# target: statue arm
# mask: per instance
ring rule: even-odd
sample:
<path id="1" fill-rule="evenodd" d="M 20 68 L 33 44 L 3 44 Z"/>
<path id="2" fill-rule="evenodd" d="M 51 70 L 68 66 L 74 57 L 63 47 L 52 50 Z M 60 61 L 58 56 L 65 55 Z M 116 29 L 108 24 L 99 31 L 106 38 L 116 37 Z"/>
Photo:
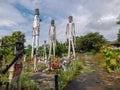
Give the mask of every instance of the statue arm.
<path id="1" fill-rule="evenodd" d="M 49 40 L 50 38 L 50 27 L 49 29 Z"/>
<path id="2" fill-rule="evenodd" d="M 66 37 L 67 39 L 68 31 L 68 25 L 67 23 L 66 30 Z"/>
<path id="3" fill-rule="evenodd" d="M 76 36 L 75 29 L 75 24 L 73 22 L 73 36 L 75 37 Z"/>
<path id="4" fill-rule="evenodd" d="M 74 44 L 76 47 L 76 37 L 75 28 L 75 24 L 73 22 L 73 32 Z"/>
<path id="5" fill-rule="evenodd" d="M 55 28 L 55 41 L 56 39 L 56 26 Z"/>

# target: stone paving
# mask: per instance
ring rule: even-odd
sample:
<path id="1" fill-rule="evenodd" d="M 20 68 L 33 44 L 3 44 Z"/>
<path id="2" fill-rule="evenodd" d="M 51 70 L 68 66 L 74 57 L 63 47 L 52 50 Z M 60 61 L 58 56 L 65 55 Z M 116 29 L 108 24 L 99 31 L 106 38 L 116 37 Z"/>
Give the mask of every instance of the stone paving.
<path id="1" fill-rule="evenodd" d="M 34 73 L 31 75 L 30 76 L 31 80 L 35 80 L 33 81 L 37 82 L 38 85 L 36 86 L 38 86 L 40 90 L 49 90 L 47 89 L 52 90 L 54 90 L 54 74 L 49 74 L 41 72 L 43 71 L 39 71 L 35 73 Z"/>

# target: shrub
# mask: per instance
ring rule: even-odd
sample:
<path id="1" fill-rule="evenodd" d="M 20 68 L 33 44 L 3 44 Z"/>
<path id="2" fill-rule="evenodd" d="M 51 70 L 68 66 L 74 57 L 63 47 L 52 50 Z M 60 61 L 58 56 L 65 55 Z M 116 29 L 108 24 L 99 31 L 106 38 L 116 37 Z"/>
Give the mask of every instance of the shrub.
<path id="1" fill-rule="evenodd" d="M 61 90 L 65 87 L 67 83 L 73 79 L 73 78 L 79 71 L 80 70 L 83 68 L 83 61 L 81 60 L 74 60 L 74 64 L 73 64 L 72 68 L 68 68 L 66 71 L 60 70 L 59 72 L 60 80 L 60 84 Z"/>
<path id="2" fill-rule="evenodd" d="M 23 89 L 26 90 L 39 90 L 36 83 L 34 82 L 36 81 L 30 80 L 29 75 L 29 73 L 23 73 L 21 76 L 21 84 Z"/>

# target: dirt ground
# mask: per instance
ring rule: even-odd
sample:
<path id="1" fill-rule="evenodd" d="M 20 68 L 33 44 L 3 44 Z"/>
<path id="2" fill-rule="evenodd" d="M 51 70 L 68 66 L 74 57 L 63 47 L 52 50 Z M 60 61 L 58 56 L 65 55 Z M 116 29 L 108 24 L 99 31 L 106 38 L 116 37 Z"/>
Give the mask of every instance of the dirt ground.
<path id="1" fill-rule="evenodd" d="M 100 69 L 99 67 L 95 66 L 94 62 L 92 61 L 90 56 L 85 56 L 86 60 L 85 62 L 86 66 L 87 67 L 95 69 L 95 72 L 88 73 L 84 73 L 79 75 L 76 77 L 70 82 L 69 83 L 65 88 L 64 90 L 120 90 L 120 76 L 113 74 L 114 75 L 105 72 Z"/>

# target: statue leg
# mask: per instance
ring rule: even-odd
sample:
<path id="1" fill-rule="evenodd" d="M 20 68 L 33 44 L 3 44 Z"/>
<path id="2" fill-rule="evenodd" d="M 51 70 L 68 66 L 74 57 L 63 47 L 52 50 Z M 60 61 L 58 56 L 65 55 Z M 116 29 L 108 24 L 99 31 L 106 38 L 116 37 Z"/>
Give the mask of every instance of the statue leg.
<path id="1" fill-rule="evenodd" d="M 69 44 L 68 47 L 68 59 L 70 56 L 70 50 L 71 48 L 70 39 L 67 40 L 69 40 L 68 43 Z"/>
<path id="2" fill-rule="evenodd" d="M 33 35 L 32 42 L 32 50 L 31 57 L 33 57 L 34 51 L 34 47 L 35 37 Z"/>
<path id="3" fill-rule="evenodd" d="M 34 60 L 34 70 L 37 71 L 37 59 L 35 55 Z"/>
<path id="4" fill-rule="evenodd" d="M 51 55 L 52 45 L 52 41 L 50 39 L 50 45 L 49 54 L 49 58 Z"/>
<path id="5" fill-rule="evenodd" d="M 15 76 L 11 81 L 11 83 L 10 90 L 15 90 L 14 87 L 15 89 L 15 84 L 17 81 L 17 77 Z"/>
<path id="6" fill-rule="evenodd" d="M 21 83 L 20 76 L 21 75 L 17 76 L 17 84 L 18 90 L 21 90 Z"/>
<path id="7" fill-rule="evenodd" d="M 38 54 L 38 50 L 39 44 L 39 36 L 36 36 L 36 54 Z"/>
<path id="8" fill-rule="evenodd" d="M 13 78 L 11 82 L 10 90 L 14 90 L 14 88 L 15 80 Z"/>
<path id="9" fill-rule="evenodd" d="M 73 55 L 75 59 L 75 50 L 73 40 L 72 38 L 71 43 L 72 41 L 72 45 Z"/>
<path id="10" fill-rule="evenodd" d="M 53 54 L 55 57 L 55 51 L 56 45 L 55 41 L 53 41 Z"/>

